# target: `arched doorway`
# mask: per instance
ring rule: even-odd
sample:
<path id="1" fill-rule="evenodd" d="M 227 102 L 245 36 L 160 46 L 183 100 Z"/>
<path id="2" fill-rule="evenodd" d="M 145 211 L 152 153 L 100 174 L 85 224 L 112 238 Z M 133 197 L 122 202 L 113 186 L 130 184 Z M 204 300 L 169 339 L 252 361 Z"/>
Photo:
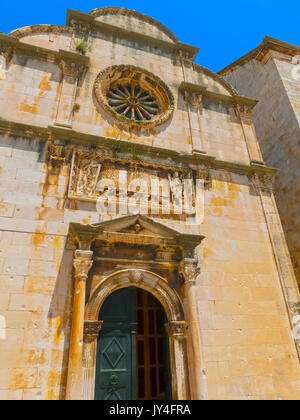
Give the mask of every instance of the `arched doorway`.
<path id="1" fill-rule="evenodd" d="M 188 366 L 186 340 L 186 334 L 188 323 L 186 322 L 181 301 L 177 293 L 168 283 L 164 278 L 157 274 L 143 269 L 124 269 L 113 273 L 103 278 L 95 288 L 89 299 L 85 309 L 82 374 L 83 378 L 82 388 L 83 388 L 83 400 L 95 400 L 96 363 L 98 342 L 97 339 L 102 326 L 102 321 L 99 321 L 99 314 L 104 303 L 108 297 L 118 290 L 130 287 L 137 287 L 149 292 L 156 297 L 163 307 L 167 318 L 167 330 L 169 339 L 170 359 L 172 383 L 172 400 L 185 400 L 190 398 Z"/>
<path id="2" fill-rule="evenodd" d="M 95 393 L 95 400 L 156 400 L 161 399 L 166 400 L 171 398 L 171 382 L 168 337 L 165 326 L 167 319 L 165 312 L 161 304 L 151 293 L 136 287 L 127 287 L 114 292 L 105 300 L 99 314 L 99 320 L 103 321 L 102 328 L 98 338 L 96 368 Z"/>

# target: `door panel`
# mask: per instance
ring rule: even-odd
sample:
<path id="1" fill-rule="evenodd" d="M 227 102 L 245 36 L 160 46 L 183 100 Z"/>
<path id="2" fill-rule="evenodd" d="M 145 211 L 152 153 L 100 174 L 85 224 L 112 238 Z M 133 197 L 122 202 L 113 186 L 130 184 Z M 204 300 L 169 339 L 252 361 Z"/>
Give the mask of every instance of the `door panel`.
<path id="1" fill-rule="evenodd" d="M 138 321 L 137 334 L 137 387 L 139 400 L 166 400 L 170 399 L 170 390 L 169 386 L 170 380 L 169 352 L 167 335 L 164 326 L 166 319 L 164 310 L 159 301 L 152 295 L 138 288 L 137 293 L 137 317 Z"/>
<path id="2" fill-rule="evenodd" d="M 164 309 L 154 296 L 143 290 L 132 287 L 116 291 L 105 300 L 98 318 L 104 322 L 98 339 L 96 369 L 95 400 L 147 400 L 170 399 L 171 386 L 168 339 L 164 326 L 166 319 Z"/>
<path id="3" fill-rule="evenodd" d="M 136 339 L 135 304 L 135 288 L 128 288 L 122 289 L 112 294 L 105 302 L 99 314 L 99 319 L 103 320 L 103 326 L 99 336 L 96 369 L 96 377 L 95 400 L 127 400 L 136 399 L 136 358 L 135 343 Z"/>

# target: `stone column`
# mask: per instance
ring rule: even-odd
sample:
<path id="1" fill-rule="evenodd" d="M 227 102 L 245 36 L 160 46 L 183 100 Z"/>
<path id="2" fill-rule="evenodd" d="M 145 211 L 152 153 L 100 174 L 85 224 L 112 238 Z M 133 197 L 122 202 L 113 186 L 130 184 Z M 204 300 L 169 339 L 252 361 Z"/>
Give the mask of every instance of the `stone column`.
<path id="1" fill-rule="evenodd" d="M 192 92 L 184 91 L 184 98 L 187 108 L 191 135 L 192 147 L 192 152 L 196 153 L 205 154 L 204 147 L 204 137 L 202 128 L 201 119 L 203 111 L 202 104 L 202 95 L 196 92 Z"/>
<path id="2" fill-rule="evenodd" d="M 83 356 L 83 400 L 94 400 L 95 384 L 96 365 L 97 347 L 97 339 L 103 323 L 103 321 L 85 321 L 84 326 L 84 333 Z"/>
<path id="3" fill-rule="evenodd" d="M 244 136 L 247 146 L 250 160 L 252 163 L 265 164 L 263 159 L 257 139 L 252 119 L 253 113 L 253 107 L 248 106 L 243 104 L 236 104 L 235 107 L 236 111 L 240 118 L 241 123 Z"/>
<path id="4" fill-rule="evenodd" d="M 186 331 L 188 324 L 184 321 L 170 321 L 166 326 L 169 337 L 170 357 L 171 361 L 172 383 L 172 396 L 174 400 L 190 400 L 190 393 L 188 377 L 188 372 L 186 354 Z"/>
<path id="5" fill-rule="evenodd" d="M 201 124 L 201 115 L 200 115 L 202 107 L 202 96 L 194 92 L 190 94 L 186 89 L 183 93 L 184 100 L 186 104 L 189 125 L 191 141 L 191 151 L 199 153 L 204 154 L 203 147 Z M 181 49 L 178 53 L 179 60 L 181 64 L 182 68 L 183 78 L 184 82 L 190 84 L 194 84 L 194 75 L 193 60 L 191 57 L 185 56 Z"/>
<path id="6" fill-rule="evenodd" d="M 67 383 L 66 398 L 68 400 L 82 400 L 83 396 L 82 378 L 83 347 L 84 319 L 86 292 L 86 282 L 90 268 L 91 268 L 93 263 L 92 259 L 93 253 L 92 251 L 75 250 L 75 258 L 73 262 L 74 270 L 74 277 L 75 283 L 74 294 L 73 311 L 71 332 L 70 341 L 69 359 Z"/>
<path id="7" fill-rule="evenodd" d="M 289 318 L 291 330 L 295 341 L 295 345 L 300 360 L 300 338 L 299 331 L 300 309 L 300 294 L 286 241 L 281 223 L 272 189 L 273 181 L 273 175 L 255 174 L 253 180 L 255 186 L 259 195 L 264 213 L 265 218 L 278 272 L 282 292 Z"/>
<path id="8" fill-rule="evenodd" d="M 75 62 L 72 56 L 69 57 L 65 52 L 59 63 L 63 78 L 61 84 L 59 101 L 55 125 L 64 127 L 68 128 L 72 128 L 73 117 L 75 110 L 75 102 L 76 92 L 78 84 L 79 79 L 83 73 L 86 68 L 85 65 Z"/>
<path id="9" fill-rule="evenodd" d="M 192 371 L 190 376 L 194 378 L 196 388 L 192 390 L 192 399 L 207 399 L 207 390 L 204 366 L 202 356 L 202 346 L 200 332 L 199 320 L 197 308 L 197 277 L 201 271 L 198 267 L 198 261 L 194 256 L 194 251 L 186 249 L 184 254 L 186 254 L 181 267 L 181 273 L 183 276 L 185 281 L 184 285 L 185 289 L 185 294 L 187 298 L 186 303 L 187 312 L 189 316 L 189 327 L 190 337 L 192 345 L 193 361 L 189 364 Z"/>

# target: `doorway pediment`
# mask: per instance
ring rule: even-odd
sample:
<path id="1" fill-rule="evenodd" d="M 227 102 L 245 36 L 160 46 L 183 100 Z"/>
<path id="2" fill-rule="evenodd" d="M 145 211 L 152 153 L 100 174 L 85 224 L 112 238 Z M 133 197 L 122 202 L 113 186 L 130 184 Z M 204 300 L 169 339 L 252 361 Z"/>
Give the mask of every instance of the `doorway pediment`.
<path id="1" fill-rule="evenodd" d="M 200 235 L 184 234 L 155 221 L 148 217 L 140 215 L 132 215 L 119 218 L 93 225 L 86 225 L 71 223 L 69 228 L 68 241 L 68 248 L 90 249 L 92 243 L 98 240 L 104 241 L 115 242 L 141 243 L 149 244 L 153 243 L 153 245 L 161 244 L 170 246 L 175 245 L 180 246 L 184 248 L 193 249 L 201 243 L 205 236 Z"/>

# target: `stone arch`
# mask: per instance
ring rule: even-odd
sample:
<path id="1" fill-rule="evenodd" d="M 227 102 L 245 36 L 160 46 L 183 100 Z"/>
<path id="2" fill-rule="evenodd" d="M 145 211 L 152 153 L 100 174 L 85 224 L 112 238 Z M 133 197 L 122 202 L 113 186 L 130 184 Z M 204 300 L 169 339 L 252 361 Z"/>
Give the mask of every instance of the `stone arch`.
<path id="1" fill-rule="evenodd" d="M 161 303 L 165 311 L 169 321 L 184 321 L 185 319 L 183 308 L 180 298 L 175 290 L 171 288 L 165 279 L 157 274 L 143 269 L 125 269 L 113 273 L 107 276 L 96 288 L 89 300 L 86 307 L 85 316 L 85 321 L 98 321 L 98 315 L 105 299 L 111 294 L 118 289 L 133 286 L 141 288 L 153 294 Z"/>
<path id="2" fill-rule="evenodd" d="M 188 367 L 186 341 L 186 331 L 188 324 L 185 319 L 183 308 L 180 298 L 177 293 L 167 282 L 164 278 L 155 273 L 141 269 L 126 269 L 112 273 L 99 283 L 92 294 L 86 306 L 85 315 L 85 336 L 83 346 L 83 400 L 94 400 L 94 394 L 96 369 L 97 339 L 102 323 L 98 318 L 101 307 L 108 296 L 119 289 L 134 286 L 145 290 L 153 294 L 159 301 L 162 305 L 166 313 L 168 321 L 167 330 L 169 338 L 172 384 L 172 395 L 173 399 L 186 400 L 190 398 Z"/>

